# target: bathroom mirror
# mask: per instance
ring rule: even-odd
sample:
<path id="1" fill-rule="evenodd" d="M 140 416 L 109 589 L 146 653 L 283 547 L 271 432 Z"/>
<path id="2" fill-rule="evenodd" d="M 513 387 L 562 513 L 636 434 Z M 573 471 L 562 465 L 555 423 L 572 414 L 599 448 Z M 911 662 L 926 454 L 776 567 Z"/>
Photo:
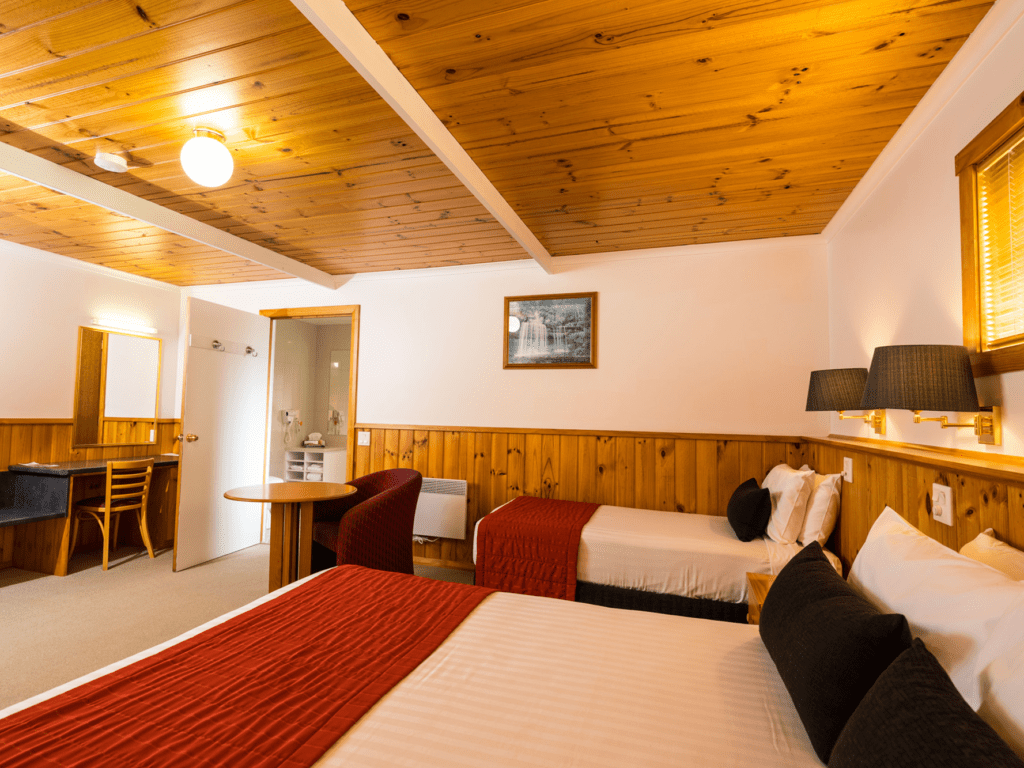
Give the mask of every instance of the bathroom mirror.
<path id="1" fill-rule="evenodd" d="M 76 378 L 74 424 L 74 447 L 155 444 L 157 421 L 162 341 L 157 338 L 80 326 Z"/>
<path id="2" fill-rule="evenodd" d="M 337 436 L 346 434 L 345 416 L 347 412 L 349 387 L 349 350 L 331 350 L 330 357 L 329 380 L 328 425 L 327 435 Z"/>

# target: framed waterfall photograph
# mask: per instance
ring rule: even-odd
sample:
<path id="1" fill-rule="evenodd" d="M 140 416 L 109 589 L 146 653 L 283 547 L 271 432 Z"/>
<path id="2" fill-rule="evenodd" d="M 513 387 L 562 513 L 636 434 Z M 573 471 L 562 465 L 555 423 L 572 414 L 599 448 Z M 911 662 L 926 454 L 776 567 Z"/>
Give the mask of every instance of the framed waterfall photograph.
<path id="1" fill-rule="evenodd" d="M 506 297 L 503 329 L 504 339 L 503 368 L 597 368 L 597 292 Z"/>

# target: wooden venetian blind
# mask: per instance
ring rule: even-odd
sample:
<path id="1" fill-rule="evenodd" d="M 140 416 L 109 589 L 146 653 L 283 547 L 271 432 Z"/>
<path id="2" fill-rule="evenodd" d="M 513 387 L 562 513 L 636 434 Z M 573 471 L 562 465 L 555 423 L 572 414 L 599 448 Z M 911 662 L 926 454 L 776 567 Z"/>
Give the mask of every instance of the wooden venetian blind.
<path id="1" fill-rule="evenodd" d="M 978 167 L 978 230 L 980 254 L 983 349 L 993 349 L 1024 342 L 1024 132 L 1020 132 Z"/>

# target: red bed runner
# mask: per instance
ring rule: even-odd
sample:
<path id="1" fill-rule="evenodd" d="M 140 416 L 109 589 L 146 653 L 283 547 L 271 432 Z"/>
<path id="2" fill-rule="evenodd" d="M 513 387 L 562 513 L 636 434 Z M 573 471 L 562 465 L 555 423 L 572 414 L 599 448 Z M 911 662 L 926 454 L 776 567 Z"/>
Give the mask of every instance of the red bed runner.
<path id="1" fill-rule="evenodd" d="M 600 505 L 522 496 L 486 516 L 479 525 L 477 531 L 476 584 L 504 591 L 575 600 L 577 556 L 582 529 Z"/>
<path id="2" fill-rule="evenodd" d="M 372 706 L 432 652 L 492 590 L 343 565 L 275 599 L 148 658 L 0 720 L 0 761 L 5 766 L 265 766 L 310 766 Z"/>

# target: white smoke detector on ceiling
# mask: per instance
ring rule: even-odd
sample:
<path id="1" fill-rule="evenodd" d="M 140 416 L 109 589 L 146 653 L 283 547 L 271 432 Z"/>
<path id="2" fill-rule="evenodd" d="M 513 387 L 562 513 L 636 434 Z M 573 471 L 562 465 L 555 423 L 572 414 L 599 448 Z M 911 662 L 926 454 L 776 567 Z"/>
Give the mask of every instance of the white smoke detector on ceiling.
<path id="1" fill-rule="evenodd" d="M 126 160 L 120 155 L 111 153 L 97 152 L 94 161 L 97 166 L 108 171 L 118 173 L 125 173 L 128 169 L 128 165 Z"/>

